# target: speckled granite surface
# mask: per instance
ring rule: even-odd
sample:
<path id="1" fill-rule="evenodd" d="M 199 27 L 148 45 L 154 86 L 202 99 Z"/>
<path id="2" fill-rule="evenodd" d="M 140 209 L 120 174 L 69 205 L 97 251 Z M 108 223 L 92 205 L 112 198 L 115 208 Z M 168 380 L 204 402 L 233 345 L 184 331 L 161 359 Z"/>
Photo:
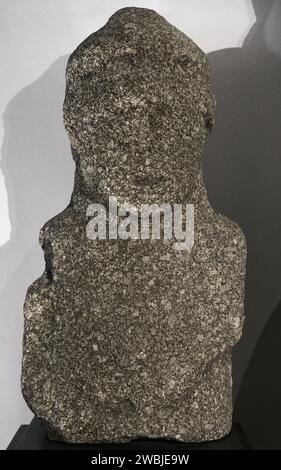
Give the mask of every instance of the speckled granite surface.
<path id="1" fill-rule="evenodd" d="M 139 437 L 170 438 L 185 441 L 215 440 L 228 433 L 231 427 L 232 409 L 231 349 L 240 337 L 243 324 L 243 305 L 246 250 L 244 236 L 236 224 L 213 211 L 208 201 L 202 178 L 202 155 L 205 138 L 212 126 L 215 103 L 210 87 L 209 69 L 205 54 L 188 38 L 154 11 L 128 7 L 115 13 L 104 27 L 87 38 L 71 55 L 67 67 L 64 118 L 76 164 L 75 183 L 70 206 L 43 226 L 40 238 L 46 261 L 46 271 L 28 290 L 24 308 L 25 322 L 24 329 L 22 390 L 28 405 L 41 420 L 51 438 L 72 442 L 125 441 Z M 121 203 L 126 201 L 138 206 L 144 202 L 194 203 L 195 209 L 195 244 L 191 251 L 175 251 L 171 240 L 89 240 L 86 235 L 86 209 L 90 202 L 107 202 L 109 195 L 116 195 Z"/>

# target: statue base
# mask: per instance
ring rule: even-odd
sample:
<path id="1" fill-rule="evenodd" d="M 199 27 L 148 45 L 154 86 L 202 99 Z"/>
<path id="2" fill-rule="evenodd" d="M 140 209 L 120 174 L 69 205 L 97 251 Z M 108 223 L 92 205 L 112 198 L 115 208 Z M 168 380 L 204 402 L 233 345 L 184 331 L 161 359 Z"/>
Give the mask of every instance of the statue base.
<path id="1" fill-rule="evenodd" d="M 240 424 L 233 424 L 231 431 L 227 436 L 220 440 L 195 443 L 183 443 L 178 441 L 147 439 L 138 439 L 122 444 L 79 444 L 79 445 L 53 441 L 49 440 L 38 419 L 35 417 L 29 425 L 23 425 L 19 428 L 7 449 L 8 450 L 89 450 L 98 451 L 114 450 L 118 451 L 133 450 L 151 450 L 155 449 L 162 450 L 203 450 L 248 450 L 252 449 L 251 445 L 243 429 Z"/>

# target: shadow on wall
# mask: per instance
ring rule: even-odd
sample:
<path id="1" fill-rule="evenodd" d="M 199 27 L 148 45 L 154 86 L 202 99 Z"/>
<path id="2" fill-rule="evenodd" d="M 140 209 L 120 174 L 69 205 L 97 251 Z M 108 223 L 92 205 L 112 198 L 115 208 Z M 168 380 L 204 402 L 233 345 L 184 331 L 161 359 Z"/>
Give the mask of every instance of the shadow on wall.
<path id="1" fill-rule="evenodd" d="M 280 156 L 281 142 L 281 108 L 280 104 L 281 72 L 281 49 L 277 55 L 276 50 L 269 48 L 271 36 L 278 39 L 281 20 L 281 3 L 277 0 L 252 0 L 257 20 L 247 36 L 242 48 L 225 49 L 208 54 L 213 76 L 213 86 L 217 100 L 216 120 L 215 127 L 207 142 L 204 165 L 204 177 L 210 201 L 215 209 L 238 223 L 246 235 L 248 252 L 246 288 L 246 321 L 242 339 L 234 349 L 233 356 L 233 372 L 236 395 L 250 357 L 264 326 L 280 299 L 281 275 L 281 160 Z M 257 349 L 246 372 L 244 381 L 235 410 L 236 419 L 246 425 L 250 417 L 242 403 L 251 403 L 252 419 L 260 424 L 255 428 L 252 422 L 250 438 L 254 441 L 262 423 L 259 414 L 261 400 L 264 400 L 264 410 L 271 410 L 273 405 L 270 400 L 274 398 L 276 409 L 281 409 L 281 377 L 277 370 L 281 348 L 279 344 L 279 354 L 273 360 L 271 368 L 276 371 L 275 387 L 278 391 L 273 397 L 265 382 L 269 374 L 262 376 L 263 366 L 253 368 L 252 364 L 260 360 L 260 349 Z M 276 332 L 268 323 L 262 341 L 264 355 L 271 352 L 271 341 L 275 341 L 277 334 L 281 336 L 281 327 Z M 272 324 L 277 321 L 272 316 Z M 281 436 L 278 447 L 281 448 Z M 274 335 L 270 338 L 269 330 Z"/>
<path id="2" fill-rule="evenodd" d="M 237 398 L 235 414 L 242 421 L 248 436 L 250 436 L 251 442 L 255 449 L 281 449 L 281 434 L 280 430 L 281 422 L 281 369 L 280 365 L 281 349 L 281 301 L 273 312 L 256 346 L 248 367 Z"/>
<path id="3" fill-rule="evenodd" d="M 23 419 L 20 402 L 19 385 L 23 315 L 22 307 L 28 285 L 44 271 L 44 257 L 38 242 L 39 231 L 45 222 L 66 207 L 69 202 L 73 184 L 74 166 L 62 120 L 62 104 L 64 96 L 66 56 L 58 59 L 41 77 L 18 93 L 9 103 L 4 114 L 5 135 L 2 150 L 1 168 L 5 177 L 5 181 L 8 194 L 9 212 L 12 227 L 11 238 L 0 250 L 0 310 L 1 334 L 7 343 L 0 346 L 5 348 L 1 352 L 1 369 L 4 373 L 0 380 L 4 385 L 1 392 L 6 396 L 6 404 L 0 403 L 1 415 L 7 423 L 14 422 L 13 433 L 15 429 L 16 419 Z M 10 364 L 17 364 L 17 371 Z M 12 392 L 16 396 L 8 400 Z"/>

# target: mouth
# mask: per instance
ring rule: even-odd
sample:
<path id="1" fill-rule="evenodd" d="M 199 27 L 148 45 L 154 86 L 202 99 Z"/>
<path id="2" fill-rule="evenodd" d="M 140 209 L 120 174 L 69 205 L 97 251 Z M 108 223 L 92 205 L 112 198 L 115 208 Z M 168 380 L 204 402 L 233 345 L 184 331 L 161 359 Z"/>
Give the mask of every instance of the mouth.
<path id="1" fill-rule="evenodd" d="M 147 175 L 145 176 L 139 176 L 135 178 L 135 180 L 136 184 L 141 185 L 148 186 L 152 185 L 156 185 L 164 181 L 164 180 L 163 176 L 159 176 Z"/>

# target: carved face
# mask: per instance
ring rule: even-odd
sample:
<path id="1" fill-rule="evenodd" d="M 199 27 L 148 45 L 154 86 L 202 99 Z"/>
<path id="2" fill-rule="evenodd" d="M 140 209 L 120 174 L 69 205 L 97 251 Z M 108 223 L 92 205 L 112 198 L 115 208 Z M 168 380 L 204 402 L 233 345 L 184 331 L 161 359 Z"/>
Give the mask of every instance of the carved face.
<path id="1" fill-rule="evenodd" d="M 142 10 L 123 9 L 111 17 L 106 25 L 83 42 L 70 57 L 67 69 L 66 95 L 64 105 L 64 118 L 79 173 L 83 181 L 85 191 L 90 195 L 100 194 L 117 196 L 119 200 L 137 204 L 144 202 L 186 202 L 193 189 L 201 164 L 203 146 L 207 130 L 211 127 L 214 105 L 214 100 L 209 87 L 209 70 L 205 55 L 194 43 L 181 32 L 176 30 L 159 15 L 151 11 L 149 23 L 143 21 Z"/>

